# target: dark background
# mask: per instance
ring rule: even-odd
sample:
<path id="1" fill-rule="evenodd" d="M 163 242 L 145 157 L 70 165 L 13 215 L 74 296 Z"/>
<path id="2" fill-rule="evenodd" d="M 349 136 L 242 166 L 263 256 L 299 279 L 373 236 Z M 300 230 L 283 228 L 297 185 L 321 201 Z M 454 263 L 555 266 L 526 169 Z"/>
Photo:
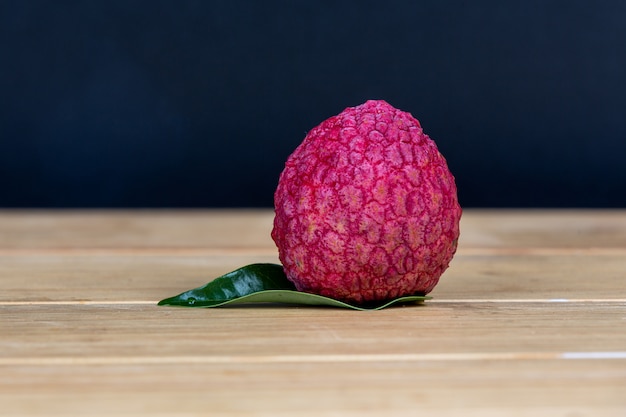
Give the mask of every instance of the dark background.
<path id="1" fill-rule="evenodd" d="M 457 179 L 461 204 L 466 207 L 626 207 L 626 1 L 320 1 L 27 1 L 0 1 L 0 207 L 200 207 L 271 206 L 274 188 L 287 156 L 302 140 L 306 132 L 327 117 L 376 97 L 413 114 L 436 142 Z"/>

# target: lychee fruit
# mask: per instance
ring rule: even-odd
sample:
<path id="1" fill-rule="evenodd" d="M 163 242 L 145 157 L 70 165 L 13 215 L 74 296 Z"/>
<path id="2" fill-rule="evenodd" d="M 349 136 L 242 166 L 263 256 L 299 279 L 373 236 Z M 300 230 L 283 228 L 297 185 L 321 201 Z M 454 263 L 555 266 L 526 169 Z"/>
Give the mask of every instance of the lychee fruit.
<path id="1" fill-rule="evenodd" d="M 287 276 L 299 290 L 357 304 L 365 304 L 410 295 L 425 295 L 433 289 L 448 266 L 456 251 L 461 213 L 454 178 L 435 144 L 423 131 L 419 122 L 410 114 L 397 109 L 382 100 L 371 100 L 359 106 L 346 109 L 339 114 L 324 121 L 308 133 L 303 141 L 288 158 L 274 195 L 275 215 L 272 237 L 278 247 L 280 260 Z"/>

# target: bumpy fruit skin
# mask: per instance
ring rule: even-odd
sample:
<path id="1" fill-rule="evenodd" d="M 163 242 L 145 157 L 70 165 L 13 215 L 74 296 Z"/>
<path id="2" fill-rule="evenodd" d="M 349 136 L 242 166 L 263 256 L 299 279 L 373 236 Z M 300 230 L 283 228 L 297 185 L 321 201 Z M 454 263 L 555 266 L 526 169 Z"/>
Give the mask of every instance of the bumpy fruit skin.
<path id="1" fill-rule="evenodd" d="M 419 122 L 408 113 L 398 110 L 382 100 L 371 100 L 359 106 L 346 109 L 338 115 L 327 119 L 308 133 L 303 142 L 289 157 L 275 193 L 275 219 L 272 234 L 287 276 L 299 290 L 358 304 L 386 300 L 406 295 L 427 294 L 434 288 L 456 251 L 461 213 L 454 179 L 434 142 L 423 132 Z"/>

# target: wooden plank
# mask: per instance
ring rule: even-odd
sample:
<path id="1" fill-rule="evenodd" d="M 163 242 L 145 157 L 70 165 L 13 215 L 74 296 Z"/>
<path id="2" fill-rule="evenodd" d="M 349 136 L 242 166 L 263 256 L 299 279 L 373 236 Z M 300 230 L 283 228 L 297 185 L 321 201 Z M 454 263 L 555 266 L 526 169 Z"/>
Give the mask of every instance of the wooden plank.
<path id="1" fill-rule="evenodd" d="M 444 273 L 438 285 L 431 294 L 436 299 L 522 300 L 527 299 L 625 299 L 626 293 L 623 278 L 626 273 L 626 257 L 621 255 L 577 255 L 573 254 L 561 255 L 497 255 L 467 256 L 459 254 L 453 260 L 449 269 Z"/>
<path id="2" fill-rule="evenodd" d="M 128 253 L 132 251 L 140 252 L 146 247 L 161 253 L 165 250 L 175 251 L 196 248 L 243 250 L 250 248 L 275 251 L 275 247 L 270 235 L 273 219 L 273 211 L 266 209 L 235 210 L 172 210 L 102 211 L 96 210 L 0 211 L 0 251 L 10 254 L 30 253 L 25 249 L 76 251 L 95 249 L 103 251 Z"/>
<path id="3" fill-rule="evenodd" d="M 587 249 L 592 248 L 619 249 L 623 254 L 626 247 L 626 210 L 485 210 L 474 210 L 465 210 L 462 218 L 460 248 L 492 248 L 496 249 L 525 248 L 538 249 L 549 248 Z"/>
<path id="4" fill-rule="evenodd" d="M 155 301 L 204 284 L 216 277 L 244 265 L 257 262 L 279 263 L 277 255 L 185 255 L 65 255 L 0 256 L 0 302 L 15 301 L 120 301 L 147 300 Z M 437 299 L 482 299 L 486 300 L 626 298 L 623 281 L 626 270 L 626 257 L 618 255 L 552 255 L 468 255 L 458 254 L 431 295 Z"/>
<path id="5" fill-rule="evenodd" d="M 1 325 L 0 355 L 4 364 L 27 362 L 67 357 L 114 358 L 155 356 L 166 362 L 168 356 L 212 357 L 206 361 L 249 361 L 245 358 L 291 358 L 295 360 L 327 354 L 348 362 L 353 355 L 364 355 L 372 360 L 389 355 L 400 360 L 411 360 L 411 355 L 432 354 L 463 354 L 542 353 L 626 351 L 626 301 L 619 302 L 531 303 L 469 303 L 447 302 L 430 303 L 424 306 L 401 307 L 375 312 L 362 312 L 332 308 L 272 307 L 205 309 L 189 309 L 148 305 L 82 304 L 50 305 L 0 305 Z"/>
<path id="6" fill-rule="evenodd" d="M 432 413 L 443 416 L 505 416 L 542 417 L 565 416 L 622 417 L 626 408 L 626 368 L 624 361 L 530 359 L 514 361 L 495 360 L 390 362 L 371 361 L 354 363 L 324 362 L 225 364 L 161 364 L 13 366 L 9 368 L 3 367 L 0 379 L 0 402 L 4 411 L 27 416 L 54 415 L 212 415 L 293 416 L 343 415 L 348 416 L 399 416 Z"/>
<path id="7" fill-rule="evenodd" d="M 0 211 L 0 254 L 29 253 L 27 249 L 78 251 L 140 252 L 150 250 L 161 253 L 166 250 L 176 251 L 197 249 L 230 250 L 256 250 L 271 255 L 275 248 L 270 236 L 274 213 L 269 209 L 250 210 L 210 210 L 78 211 L 73 210 L 55 211 Z M 626 210 L 500 210 L 470 209 L 462 213 L 460 251 L 475 248 L 507 249 L 516 248 L 558 248 L 581 249 L 598 248 L 626 250 Z"/>
<path id="8" fill-rule="evenodd" d="M 204 284 L 216 277 L 244 265 L 257 262 L 278 262 L 277 256 L 236 255 L 232 256 L 167 256 L 153 255 L 145 256 L 127 255 L 117 256 L 111 255 L 95 256 L 91 255 L 71 256 L 56 255 L 10 256 L 0 256 L 0 302 L 14 301 L 125 301 L 148 300 L 155 302 L 161 299 Z"/>

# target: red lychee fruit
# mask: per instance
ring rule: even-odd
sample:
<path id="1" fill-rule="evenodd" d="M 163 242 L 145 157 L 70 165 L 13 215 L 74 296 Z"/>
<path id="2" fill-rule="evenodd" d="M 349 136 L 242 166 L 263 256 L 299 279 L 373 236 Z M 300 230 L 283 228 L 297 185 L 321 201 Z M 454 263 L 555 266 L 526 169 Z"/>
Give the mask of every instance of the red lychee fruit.
<path id="1" fill-rule="evenodd" d="M 338 115 L 327 119 L 308 133 L 304 140 L 288 158 L 275 193 L 275 216 L 272 237 L 277 245 L 285 273 L 299 291 L 308 292 L 358 304 L 388 300 L 402 296 L 427 294 L 434 288 L 456 251 L 461 213 L 454 178 L 435 144 L 423 131 L 419 122 L 411 114 L 398 110 L 382 100 L 371 100 L 359 106 L 346 109 Z"/>

